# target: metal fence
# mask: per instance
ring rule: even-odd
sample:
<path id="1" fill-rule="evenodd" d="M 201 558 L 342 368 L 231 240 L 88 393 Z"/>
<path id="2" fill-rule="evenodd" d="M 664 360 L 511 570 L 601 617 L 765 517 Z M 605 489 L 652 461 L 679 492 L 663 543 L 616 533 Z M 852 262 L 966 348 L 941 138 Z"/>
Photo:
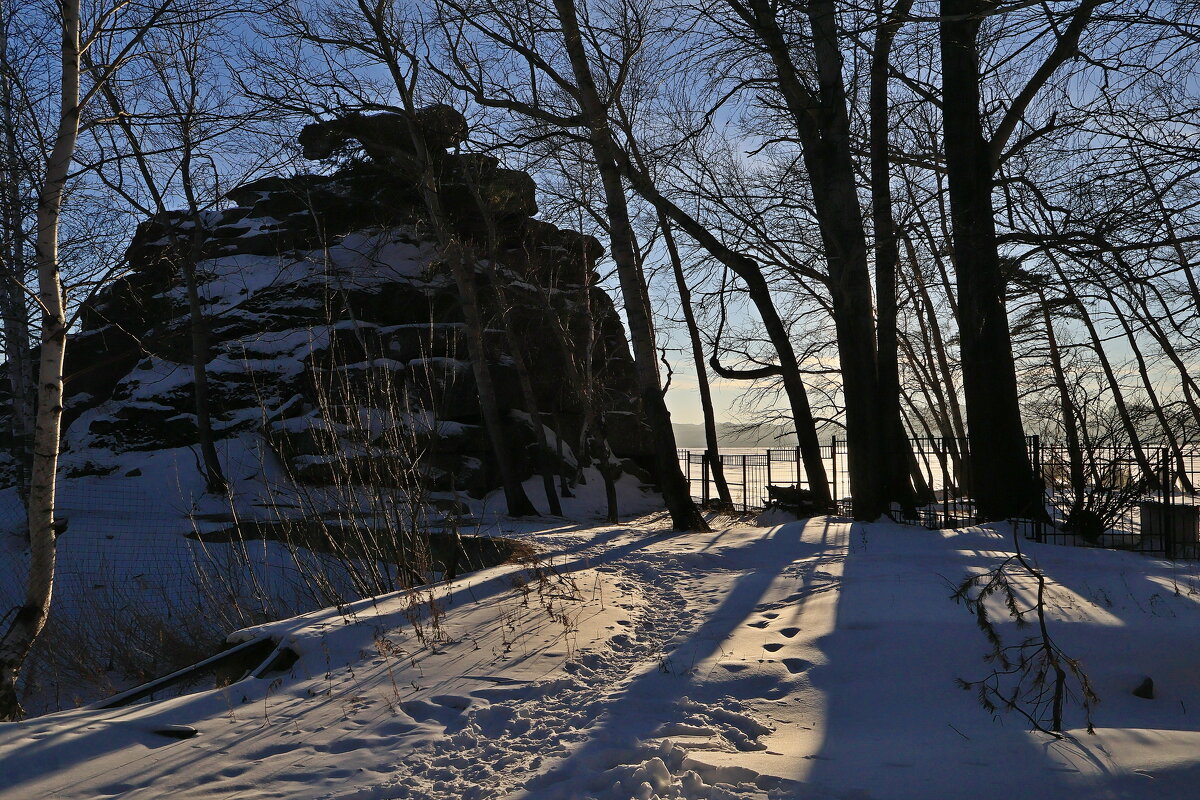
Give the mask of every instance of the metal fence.
<path id="1" fill-rule="evenodd" d="M 1044 488 L 1045 516 L 1023 521 L 1027 537 L 1038 541 L 1117 548 L 1176 558 L 1200 558 L 1200 450 L 1181 451 L 1168 448 L 1129 448 L 1094 446 L 1072 456 L 1065 444 L 1043 442 L 1036 435 L 1027 438 L 1027 448 L 1034 475 Z M 910 439 L 909 472 L 920 503 L 913 510 L 892 509 L 900 521 L 937 529 L 969 525 L 975 520 L 975 506 L 970 492 L 969 447 L 966 439 L 930 437 Z M 713 468 L 718 459 L 730 491 L 734 510 L 746 512 L 763 508 L 767 502 L 767 486 L 808 486 L 799 447 L 719 452 L 679 450 L 679 458 L 694 498 L 708 505 L 717 499 Z M 847 440 L 834 438 L 822 447 L 822 459 L 838 513 L 849 514 L 852 506 L 849 483 Z"/>
<path id="2" fill-rule="evenodd" d="M 679 459 L 694 498 L 706 505 L 711 504 L 717 497 L 713 465 L 719 462 L 731 495 L 733 510 L 745 512 L 763 508 L 767 495 L 766 486 L 806 486 L 807 480 L 799 447 L 766 449 L 750 452 L 724 451 L 714 455 L 707 451 L 678 450 Z M 830 484 L 831 493 L 841 506 L 849 507 L 850 497 L 842 498 L 842 491 L 848 491 L 847 453 L 845 440 L 834 439 L 822 447 L 822 458 Z"/>
<path id="3" fill-rule="evenodd" d="M 1065 445 L 1039 445 L 1034 452 L 1034 464 L 1044 485 L 1049 520 L 1037 532 L 1037 539 L 1054 543 L 1102 546 L 1176 558 L 1200 558 L 1200 496 L 1196 492 L 1200 478 L 1200 452 L 1162 448 L 1094 447 L 1073 457 Z"/>

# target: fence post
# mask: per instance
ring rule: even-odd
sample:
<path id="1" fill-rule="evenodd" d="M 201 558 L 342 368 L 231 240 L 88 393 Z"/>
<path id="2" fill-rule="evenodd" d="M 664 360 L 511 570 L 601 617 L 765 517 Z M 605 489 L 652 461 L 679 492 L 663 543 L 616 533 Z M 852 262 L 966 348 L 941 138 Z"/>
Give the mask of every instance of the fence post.
<path id="1" fill-rule="evenodd" d="M 1034 483 L 1039 497 L 1040 508 L 1032 509 L 1035 513 L 1034 519 L 1035 541 L 1044 542 L 1045 526 L 1046 487 L 1042 462 L 1043 457 L 1040 442 L 1040 436 L 1035 434 L 1029 437 L 1030 457 Z"/>
<path id="2" fill-rule="evenodd" d="M 953 491 L 957 505 L 962 479 L 961 475 L 955 474 L 952 482 L 949 475 L 949 451 L 947 443 L 948 439 L 942 436 L 938 445 L 939 459 L 943 474 L 943 517 L 940 527 L 947 527 L 950 523 L 950 517 L 949 513 L 951 492 Z"/>
<path id="3" fill-rule="evenodd" d="M 834 505 L 834 513 L 838 513 L 840 510 L 838 486 L 837 456 L 837 438 L 835 434 L 831 439 L 831 498 Z"/>
<path id="4" fill-rule="evenodd" d="M 1161 474 L 1162 496 L 1162 501 L 1168 505 L 1172 504 L 1173 498 L 1174 477 L 1172 473 L 1171 454 L 1169 447 L 1163 447 L 1161 450 L 1162 476 Z"/>
<path id="5" fill-rule="evenodd" d="M 742 499 L 743 511 L 749 511 L 749 504 L 748 461 L 748 457 L 744 453 L 742 456 Z"/>
<path id="6" fill-rule="evenodd" d="M 702 456 L 702 503 L 706 508 L 710 499 L 709 484 L 710 462 L 713 455 L 710 451 L 705 451 Z"/>
<path id="7" fill-rule="evenodd" d="M 1163 549 L 1165 557 L 1172 560 L 1176 557 L 1175 546 L 1175 527 L 1176 521 L 1170 509 L 1172 499 L 1170 467 L 1170 454 L 1168 448 L 1159 448 L 1159 460 L 1160 498 L 1162 506 L 1156 513 L 1158 517 L 1163 539 Z"/>
<path id="8" fill-rule="evenodd" d="M 772 452 L 769 447 L 766 451 L 766 483 L 769 487 L 772 483 L 772 467 L 771 469 L 772 458 L 771 454 Z"/>

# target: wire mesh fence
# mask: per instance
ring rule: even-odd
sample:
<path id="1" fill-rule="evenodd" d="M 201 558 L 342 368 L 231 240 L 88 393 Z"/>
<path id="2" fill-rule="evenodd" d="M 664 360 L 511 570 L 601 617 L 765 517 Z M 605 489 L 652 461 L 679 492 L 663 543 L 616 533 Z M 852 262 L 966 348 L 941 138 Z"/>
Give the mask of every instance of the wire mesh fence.
<path id="1" fill-rule="evenodd" d="M 183 499 L 149 491 L 132 481 L 65 481 L 55 513 L 63 529 L 56 542 L 56 564 L 52 605 L 46 628 L 26 663 L 21 685 L 22 701 L 29 713 L 42 713 L 87 703 L 200 660 L 220 650 L 227 635 L 241 628 L 360 598 L 354 578 L 368 561 L 341 557 L 263 536 L 253 539 L 253 524 L 229 507 L 228 513 L 199 513 Z M 24 512 L 15 492 L 0 492 L 0 620 L 7 619 L 21 604 L 30 562 Z M 248 529 L 247 535 L 212 538 L 211 531 Z M 285 509 L 258 509 L 258 513 L 278 517 Z"/>
<path id="2" fill-rule="evenodd" d="M 132 614 L 153 607 L 168 616 L 191 605 L 203 594 L 207 601 L 243 601 L 255 595 L 248 587 L 260 579 L 249 571 L 271 573 L 270 600 L 290 609 L 304 603 L 296 595 L 305 578 L 289 553 L 277 544 L 263 541 L 202 542 L 195 533 L 201 523 L 183 503 L 149 493 L 129 482 L 113 481 L 103 483 L 66 482 L 56 505 L 56 518 L 64 527 L 57 539 L 53 614 L 82 617 L 104 612 Z M 6 539 L 5 580 L 0 580 L 0 593 L 20 590 L 27 565 L 24 514 L 18 502 L 0 507 L 0 534 Z M 16 597 L 0 596 L 0 602 L 15 604 Z M 230 583 L 235 580 L 247 586 L 235 587 Z"/>

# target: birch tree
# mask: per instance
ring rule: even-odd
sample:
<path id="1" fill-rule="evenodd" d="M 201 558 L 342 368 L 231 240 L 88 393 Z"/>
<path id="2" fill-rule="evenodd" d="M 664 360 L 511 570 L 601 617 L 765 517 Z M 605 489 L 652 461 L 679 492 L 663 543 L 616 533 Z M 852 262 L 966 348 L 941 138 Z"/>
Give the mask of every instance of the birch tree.
<path id="1" fill-rule="evenodd" d="M 17 609 L 0 643 L 0 719 L 17 719 L 23 714 L 16 692 L 20 668 L 46 622 L 52 598 L 55 572 L 56 504 L 57 473 L 63 405 L 63 368 L 68 336 L 68 312 L 59 254 L 59 223 L 85 108 L 106 82 L 135 53 L 145 36 L 170 11 L 172 0 L 149 6 L 121 3 L 92 10 L 91 24 L 86 34 L 81 34 L 81 0 L 61 0 L 59 7 L 60 46 L 57 53 L 60 92 L 56 123 L 37 200 L 35 229 L 36 305 L 41 320 L 35 418 L 27 509 L 30 559 L 23 604 Z M 112 31 L 119 31 L 120 43 L 113 51 L 113 58 L 99 70 L 86 90 L 82 88 L 81 58 L 84 50 Z"/>

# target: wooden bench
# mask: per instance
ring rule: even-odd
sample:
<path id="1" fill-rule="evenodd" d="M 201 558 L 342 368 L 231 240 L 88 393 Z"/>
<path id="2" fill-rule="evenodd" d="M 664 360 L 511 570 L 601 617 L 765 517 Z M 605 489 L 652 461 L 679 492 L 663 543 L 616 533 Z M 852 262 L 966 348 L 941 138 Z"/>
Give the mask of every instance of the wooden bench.
<path id="1" fill-rule="evenodd" d="M 800 517 L 812 516 L 826 513 L 827 509 L 816 497 L 812 491 L 794 486 L 783 486 L 767 485 L 766 490 L 768 496 L 764 500 L 764 509 L 779 509 L 793 513 Z"/>

